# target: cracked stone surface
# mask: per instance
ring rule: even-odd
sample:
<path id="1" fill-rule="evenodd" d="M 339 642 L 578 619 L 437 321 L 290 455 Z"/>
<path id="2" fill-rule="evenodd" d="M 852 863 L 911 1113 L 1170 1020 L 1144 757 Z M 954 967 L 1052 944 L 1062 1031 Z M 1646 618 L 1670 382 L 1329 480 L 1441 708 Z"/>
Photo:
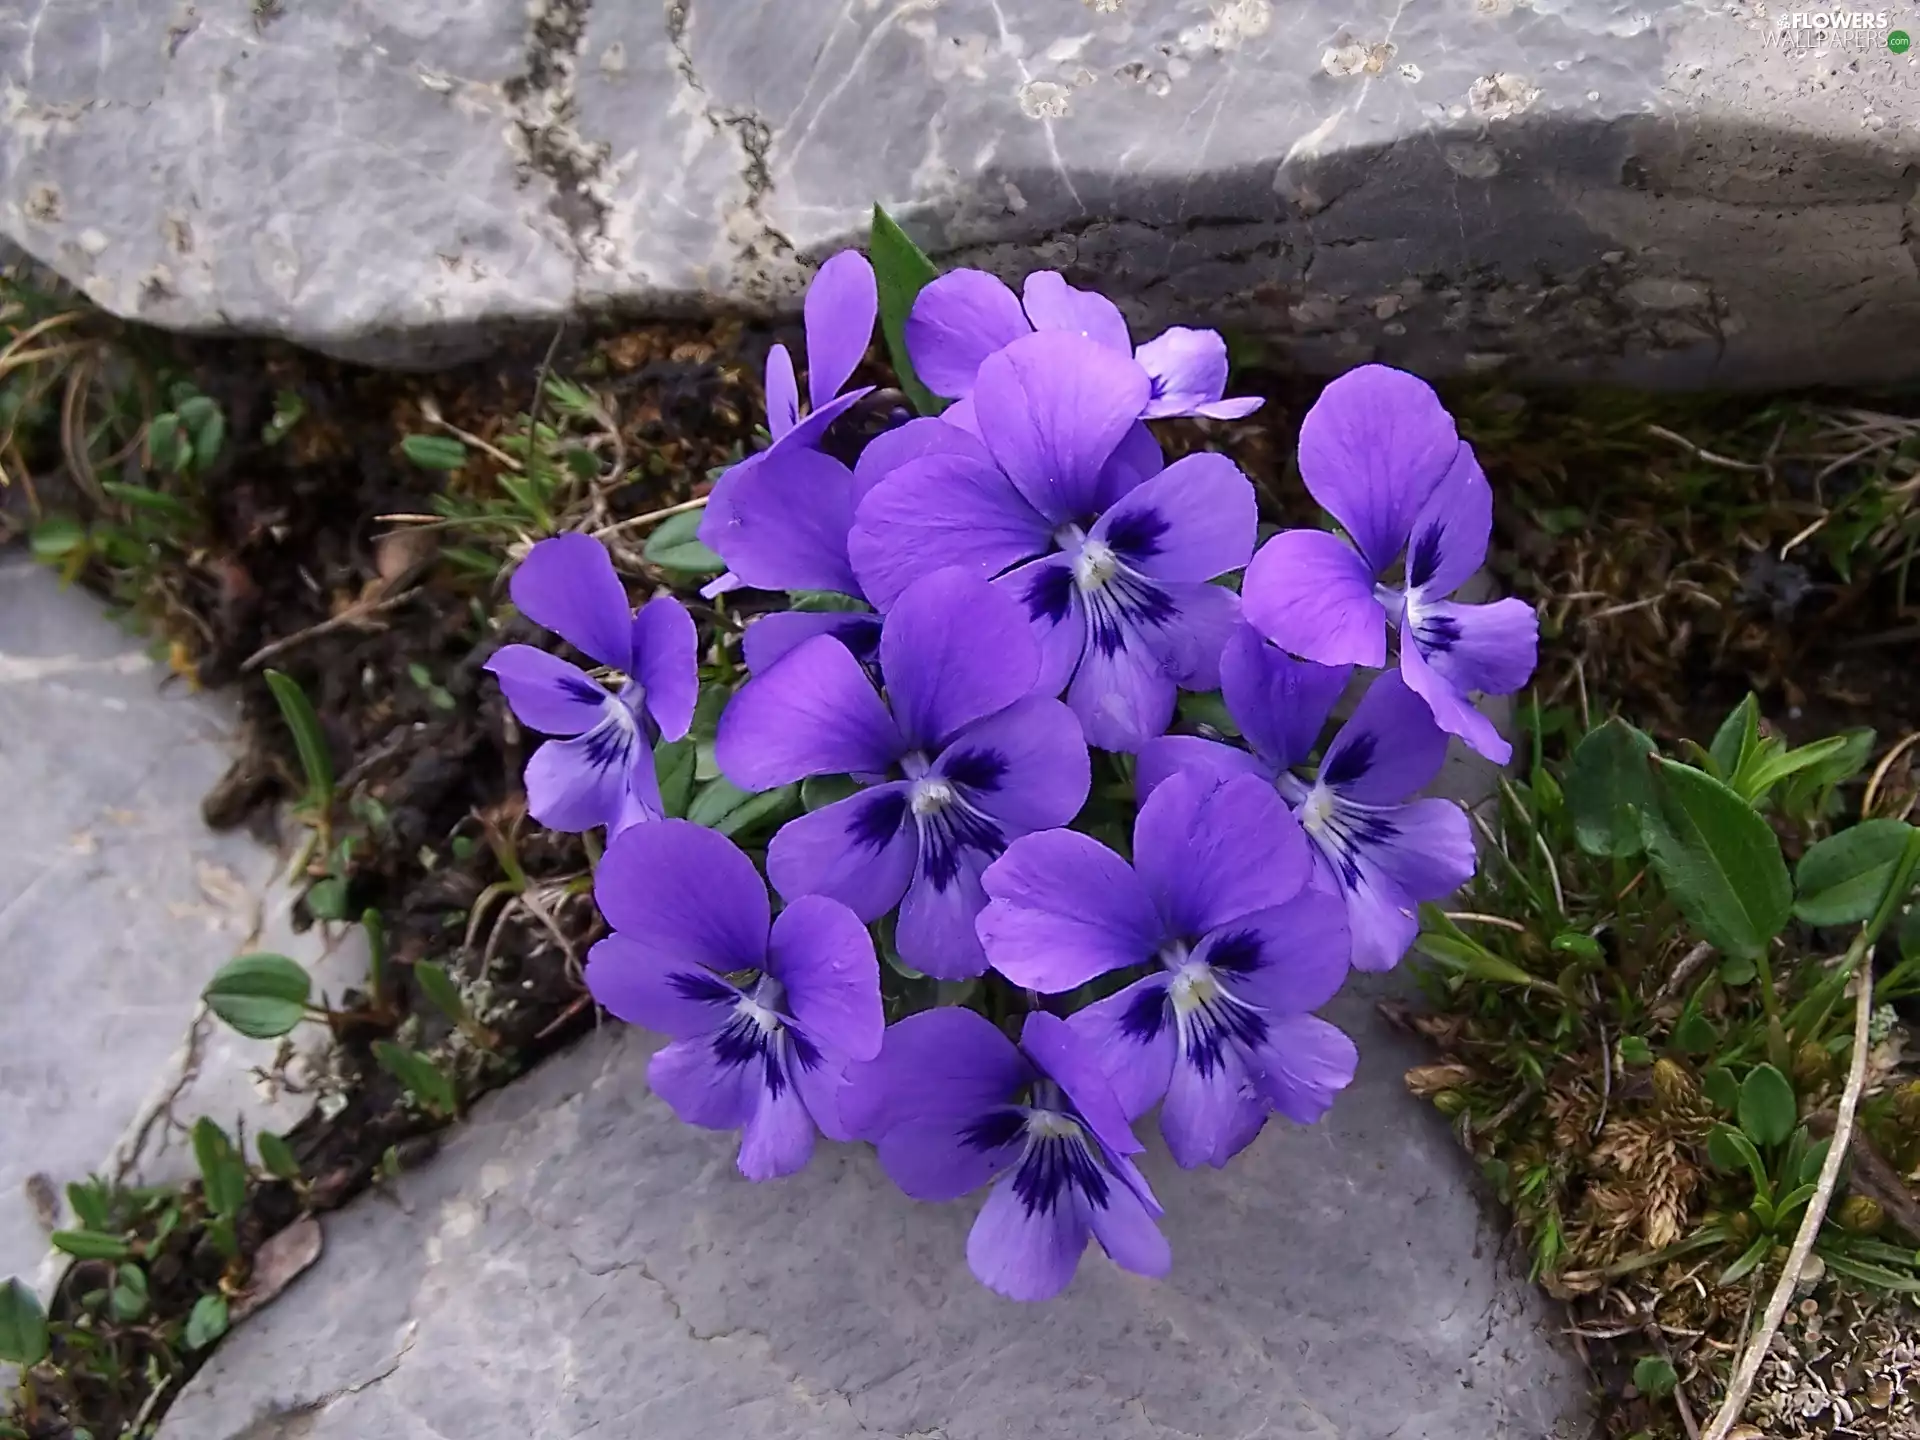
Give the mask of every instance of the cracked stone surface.
<path id="1" fill-rule="evenodd" d="M 485 349 L 505 327 L 598 310 L 668 313 L 721 304 L 790 312 L 812 263 L 862 235 L 869 206 L 880 200 L 943 262 L 984 264 L 1011 275 L 1044 263 L 1111 288 L 1138 324 L 1213 323 L 1265 337 L 1293 362 L 1323 371 L 1374 358 L 1435 372 L 1522 366 L 1529 375 L 1669 384 L 1865 383 L 1920 375 L 1920 352 L 1903 342 L 1920 319 L 1920 48 L 1894 55 L 1881 32 L 1781 38 L 1778 0 L 1354 0 L 1340 8 L 1273 0 L 422 0 L 399 8 L 266 0 L 0 0 L 0 231 L 114 312 L 177 328 L 274 334 L 375 363 L 424 364 Z"/>
<path id="2" fill-rule="evenodd" d="M 364 952 L 289 928 L 287 892 L 274 882 L 282 860 L 247 834 L 213 834 L 200 823 L 200 799 L 228 767 L 231 713 L 219 699 L 159 686 L 166 673 L 139 641 L 106 618 L 91 597 L 67 589 L 21 554 L 0 552 L 0 790 L 9 808 L 0 853 L 0 970 L 9 982 L 0 1022 L 0 1274 L 51 1281 L 46 1232 L 62 1221 L 65 1184 L 94 1172 L 149 1183 L 186 1177 L 194 1167 L 182 1126 L 207 1113 L 229 1128 L 290 1125 L 309 1101 L 261 1095 L 248 1072 L 273 1060 L 274 1044 L 243 1040 L 200 1011 L 198 992 L 217 967 L 243 949 L 276 949 L 299 958 L 334 992 L 365 974 Z"/>
<path id="3" fill-rule="evenodd" d="M 1361 1076 L 1319 1127 L 1270 1129 L 1225 1172 L 1178 1173 L 1155 1138 L 1145 1169 L 1166 1208 L 1176 1268 L 1162 1283 L 1131 1277 L 1093 1253 L 1060 1301 L 1028 1308 L 994 1298 L 967 1275 L 963 1246 L 976 1202 L 921 1206 L 893 1192 L 867 1151 L 827 1145 L 798 1178 L 756 1187 L 733 1172 L 731 1139 L 680 1125 L 648 1090 L 644 1068 L 655 1040 L 614 1025 L 488 1100 L 429 1165 L 329 1218 L 323 1258 L 268 1309 L 239 1328 L 173 1405 L 161 1440 L 373 1440 L 613 1437 L 938 1437 L 943 1440 L 1294 1436 L 1331 1440 L 1531 1440 L 1582 1433 L 1579 1368 L 1550 1344 L 1536 1293 L 1510 1271 L 1442 1122 L 1407 1097 L 1398 1078 L 1412 1051 L 1355 991 L 1329 1012 L 1361 1037 Z"/>

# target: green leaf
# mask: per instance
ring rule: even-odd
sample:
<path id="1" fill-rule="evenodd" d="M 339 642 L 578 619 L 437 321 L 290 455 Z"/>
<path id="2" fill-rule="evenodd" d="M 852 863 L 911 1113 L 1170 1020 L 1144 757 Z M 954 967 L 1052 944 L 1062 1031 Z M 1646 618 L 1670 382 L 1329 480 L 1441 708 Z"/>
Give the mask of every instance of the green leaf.
<path id="1" fill-rule="evenodd" d="M 283 388 L 276 393 L 274 407 L 269 421 L 263 429 L 262 436 L 263 444 L 276 445 L 306 414 L 306 404 L 304 398 L 296 391 Z"/>
<path id="2" fill-rule="evenodd" d="M 857 794 L 861 787 L 850 776 L 844 775 L 812 776 L 801 782 L 801 796 L 803 808 L 810 813 Z"/>
<path id="3" fill-rule="evenodd" d="M 1670 1361 L 1661 1356 L 1645 1356 L 1636 1362 L 1633 1371 L 1633 1383 L 1642 1395 L 1652 1398 L 1663 1398 L 1673 1392 L 1678 1383 L 1678 1376 Z"/>
<path id="4" fill-rule="evenodd" d="M 184 1334 L 184 1342 L 190 1350 L 198 1351 L 210 1346 L 225 1334 L 229 1326 L 228 1301 L 220 1294 L 214 1293 L 201 1296 L 190 1312 Z"/>
<path id="5" fill-rule="evenodd" d="M 458 988 L 445 967 L 435 962 L 422 960 L 415 962 L 412 968 L 414 977 L 421 990 L 437 1009 L 458 1025 L 467 1019 L 467 1010 Z"/>
<path id="6" fill-rule="evenodd" d="M 383 1040 L 373 1042 L 372 1052 L 377 1063 L 400 1082 L 423 1106 L 436 1113 L 450 1117 L 457 1112 L 457 1097 L 451 1080 L 430 1058 L 398 1043 Z"/>
<path id="7" fill-rule="evenodd" d="M 66 1191 L 69 1206 L 83 1228 L 104 1231 L 112 1229 L 111 1208 L 101 1182 L 91 1181 L 86 1183 L 74 1182 L 69 1184 Z"/>
<path id="8" fill-rule="evenodd" d="M 940 274 L 937 268 L 879 205 L 875 204 L 868 248 L 878 287 L 880 321 L 893 367 L 904 391 L 920 415 L 938 415 L 946 403 L 933 395 L 916 375 L 905 341 L 904 328 L 919 291 Z"/>
<path id="9" fill-rule="evenodd" d="M 1653 1063 L 1654 1057 L 1651 1047 L 1643 1037 L 1630 1035 L 1621 1038 L 1619 1042 L 1619 1057 L 1623 1064 L 1632 1067 L 1643 1067 Z"/>
<path id="10" fill-rule="evenodd" d="M 1741 1131 L 1723 1123 L 1716 1123 L 1707 1136 L 1708 1156 L 1719 1169 L 1734 1172 L 1745 1167 L 1753 1181 L 1756 1195 L 1771 1198 L 1772 1186 L 1762 1159 L 1752 1141 Z"/>
<path id="11" fill-rule="evenodd" d="M 1920 1277 L 1900 1274 L 1884 1267 L 1860 1260 L 1821 1246 L 1818 1251 L 1826 1265 L 1837 1274 L 1857 1282 L 1900 1293 L 1920 1294 Z"/>
<path id="12" fill-rule="evenodd" d="M 1798 1121 L 1797 1106 L 1792 1086 L 1785 1076 L 1772 1065 L 1763 1063 L 1754 1067 L 1742 1082 L 1737 1113 L 1741 1129 L 1759 1146 L 1779 1145 L 1788 1139 Z"/>
<path id="13" fill-rule="evenodd" d="M 671 516 L 652 531 L 644 546 L 643 555 L 647 562 L 669 572 L 696 578 L 717 575 L 727 569 L 724 560 L 696 538 L 705 511 L 695 510 Z"/>
<path id="14" fill-rule="evenodd" d="M 80 521 L 70 516 L 58 515 L 48 517 L 31 530 L 30 549 L 34 558 L 44 563 L 52 563 L 63 560 L 83 547 L 87 540 L 87 530 Z"/>
<path id="15" fill-rule="evenodd" d="M 1738 1081 L 1731 1071 L 1723 1066 L 1715 1066 L 1707 1070 L 1702 1077 L 1702 1092 L 1717 1109 L 1729 1114 L 1735 1113 L 1738 1107 L 1740 1090 Z"/>
<path id="16" fill-rule="evenodd" d="M 1770 1235 L 1760 1235 L 1743 1255 L 1724 1270 L 1715 1283 L 1722 1287 L 1732 1285 L 1758 1268 L 1770 1255 L 1774 1247 L 1774 1241 Z"/>
<path id="17" fill-rule="evenodd" d="M 732 838 L 770 819 L 781 822 L 800 811 L 800 784 L 792 783 L 756 795 L 733 810 L 713 827 L 721 835 Z"/>
<path id="18" fill-rule="evenodd" d="M 204 471 L 216 460 L 226 435 L 225 418 L 217 404 L 208 396 L 198 395 L 179 406 L 179 416 L 191 439 L 192 458 L 195 469 Z"/>
<path id="19" fill-rule="evenodd" d="M 126 1258 L 133 1253 L 131 1246 L 123 1237 L 109 1233 L 87 1230 L 62 1230 L 51 1233 L 50 1241 L 55 1248 L 81 1259 L 99 1259 L 118 1260 Z"/>
<path id="20" fill-rule="evenodd" d="M 1619 719 L 1611 719 L 1588 733 L 1576 749 L 1565 774 L 1565 797 L 1580 848 L 1593 856 L 1631 857 L 1643 848 L 1641 815 L 1652 812 L 1657 802 L 1647 763 L 1656 750 L 1650 737 Z"/>
<path id="21" fill-rule="evenodd" d="M 1843 743 L 1819 761 L 1802 769 L 1791 778 L 1782 796 L 1782 803 L 1792 814 L 1802 811 L 1823 792 L 1859 773 L 1866 765 L 1872 753 L 1877 733 L 1870 727 L 1861 727 L 1841 732 L 1839 738 Z"/>
<path id="22" fill-rule="evenodd" d="M 203 991 L 201 996 L 216 1016 L 245 1037 L 270 1040 L 286 1034 L 304 1018 L 312 987 L 311 975 L 300 965 L 288 957 L 267 952 L 238 956 L 216 972 Z"/>
<path id="23" fill-rule="evenodd" d="M 369 991 L 376 1006 L 384 1004 L 386 995 L 387 947 L 383 920 L 377 909 L 370 907 L 363 911 L 361 922 L 367 943 L 369 968 Z"/>
<path id="24" fill-rule="evenodd" d="M 305 895 L 308 912 L 316 919 L 327 921 L 340 921 L 346 919 L 349 911 L 350 899 L 347 880 L 339 876 L 328 876 L 311 885 Z"/>
<path id="25" fill-rule="evenodd" d="M 292 734 L 308 786 L 310 802 L 317 811 L 323 812 L 330 807 L 333 791 L 333 770 L 330 750 L 316 712 L 298 683 L 281 671 L 268 668 L 264 673 L 266 681 Z"/>
<path id="26" fill-rule="evenodd" d="M 690 736 L 674 742 L 660 742 L 654 752 L 656 774 L 665 812 L 669 817 L 684 818 L 693 793 L 698 745 Z"/>
<path id="27" fill-rule="evenodd" d="M 1727 786 L 1694 768 L 1656 757 L 1658 811 L 1643 817 L 1645 838 L 1654 865 L 1668 892 L 1701 935 L 1725 954 L 1758 958 L 1785 924 L 1792 908 L 1792 887 L 1776 835 L 1764 818 Z"/>
<path id="28" fill-rule="evenodd" d="M 1896 819 L 1871 819 L 1829 837 L 1812 846 L 1800 860 L 1795 877 L 1797 895 L 1793 915 L 1810 925 L 1828 927 L 1859 923 L 1871 917 L 1890 881 L 1913 827 Z"/>
<path id="29" fill-rule="evenodd" d="M 871 607 L 863 601 L 848 595 L 832 591 L 790 591 L 789 596 L 789 610 L 803 613 L 871 613 Z"/>
<path id="30" fill-rule="evenodd" d="M 754 797 L 756 793 L 737 786 L 723 776 L 707 783 L 699 789 L 687 811 L 686 818 L 693 823 L 711 828 L 716 827 L 734 811 Z"/>
<path id="31" fill-rule="evenodd" d="M 1719 967 L 1718 972 L 1722 983 L 1731 986 L 1742 986 L 1751 982 L 1757 974 L 1757 968 L 1753 959 L 1748 957 L 1732 957 L 1723 961 Z"/>
<path id="32" fill-rule="evenodd" d="M 450 471 L 458 469 L 468 461 L 468 451 L 463 443 L 449 436 L 413 434 L 403 438 L 401 448 L 404 455 L 415 464 L 427 469 Z"/>
<path id="33" fill-rule="evenodd" d="M 1705 1054 L 1714 1050 L 1719 1042 L 1719 1032 L 1712 1022 L 1696 1008 L 1689 1008 L 1676 1023 L 1670 1034 L 1670 1042 L 1686 1054 Z"/>
<path id="34" fill-rule="evenodd" d="M 164 412 L 155 416 L 148 427 L 148 447 L 155 466 L 160 469 L 177 472 L 184 469 L 191 456 L 191 446 L 179 416 L 172 412 Z"/>
<path id="35" fill-rule="evenodd" d="M 137 1320 L 145 1311 L 150 1300 L 146 1274 L 137 1264 L 125 1263 L 119 1267 L 111 1298 L 114 1314 L 122 1323 Z"/>
<path id="36" fill-rule="evenodd" d="M 1756 695 L 1750 692 L 1721 724 L 1711 742 L 1709 752 L 1715 768 L 1715 777 L 1727 782 L 1740 773 L 1743 764 L 1758 742 L 1759 703 Z"/>
<path id="37" fill-rule="evenodd" d="M 248 1174 L 245 1161 L 223 1129 L 210 1118 L 202 1116 L 191 1129 L 192 1146 L 201 1175 L 209 1208 L 216 1215 L 230 1219 L 238 1215 L 245 1201 Z"/>
<path id="38" fill-rule="evenodd" d="M 0 1288 L 0 1360 L 25 1368 L 36 1365 L 49 1355 L 49 1332 L 45 1313 L 35 1293 L 19 1280 L 10 1278 Z"/>
<path id="39" fill-rule="evenodd" d="M 298 1181 L 301 1177 L 301 1170 L 297 1159 L 287 1141 L 275 1132 L 263 1131 L 256 1136 L 256 1146 L 262 1166 L 270 1174 L 276 1178 L 287 1181 Z"/>
<path id="40" fill-rule="evenodd" d="M 132 508 L 171 522 L 186 522 L 193 518 L 192 508 L 180 498 L 152 488 L 146 485 L 104 480 L 101 484 L 102 491 Z"/>

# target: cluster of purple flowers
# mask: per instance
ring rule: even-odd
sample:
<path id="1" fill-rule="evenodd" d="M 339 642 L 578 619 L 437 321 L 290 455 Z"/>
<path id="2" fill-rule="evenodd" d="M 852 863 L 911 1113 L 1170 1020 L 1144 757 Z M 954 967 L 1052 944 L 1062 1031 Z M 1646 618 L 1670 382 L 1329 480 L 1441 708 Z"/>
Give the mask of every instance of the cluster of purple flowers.
<path id="1" fill-rule="evenodd" d="M 1341 531 L 1286 530 L 1257 548 L 1254 488 L 1227 457 L 1203 452 L 1166 464 L 1149 419 L 1242 417 L 1261 402 L 1225 397 L 1227 349 L 1217 333 L 1176 328 L 1136 347 L 1115 305 L 1044 271 L 1018 294 L 981 271 L 951 271 L 920 292 L 905 331 L 916 374 L 951 405 L 871 439 L 850 468 L 820 446 L 865 389 L 844 389 L 870 344 L 877 306 L 872 267 L 849 251 L 823 265 L 805 304 L 811 410 L 802 417 L 792 357 L 776 346 L 765 378 L 772 443 L 716 483 L 700 534 L 729 568 L 708 590 L 832 591 L 840 605 L 763 614 L 744 630 L 745 681 L 723 710 L 712 752 L 722 775 L 749 792 L 831 775 L 851 792 L 781 827 L 760 870 L 728 838 L 663 813 L 652 745 L 688 733 L 698 692 L 694 621 L 670 596 L 632 610 L 604 549 L 580 535 L 540 541 L 513 577 L 515 603 L 610 673 L 601 679 L 531 646 L 506 646 L 490 662 L 516 715 L 549 739 L 527 766 L 529 811 L 555 829 L 609 832 L 594 891 L 612 932 L 590 955 L 588 988 L 614 1015 L 673 1037 L 650 1064 L 653 1088 L 688 1123 L 742 1133 L 738 1167 L 753 1180 L 790 1174 L 808 1162 L 816 1135 L 869 1141 L 902 1191 L 935 1202 L 992 1186 L 967 1246 L 974 1274 L 1008 1297 L 1041 1300 L 1068 1284 L 1090 1237 L 1125 1269 L 1160 1275 L 1171 1259 L 1132 1127 L 1152 1110 L 1179 1166 L 1225 1165 L 1274 1115 L 1314 1122 L 1355 1073 L 1352 1041 L 1316 1015 L 1353 968 L 1391 968 L 1416 938 L 1418 903 L 1448 895 L 1473 873 L 1471 830 L 1457 805 L 1414 797 L 1438 772 L 1450 734 L 1495 761 L 1509 749 L 1469 696 L 1518 690 L 1534 668 L 1536 620 L 1522 601 L 1464 604 L 1450 598 L 1485 560 L 1492 493 L 1434 392 L 1411 374 L 1369 365 L 1330 383 L 1301 426 L 1300 473 Z M 973 1008 L 935 1005 L 886 1025 L 874 926 L 906 970 L 950 982 L 986 975 L 1025 1012 L 1016 1038 Z M 1090 748 L 1127 756 L 1138 801 L 1127 855 L 1076 829 L 1094 782 Z M 1179 691 L 1218 691 L 1238 736 L 1169 734 Z M 1398 654 L 1322 751 L 1319 736 L 1357 667 L 1386 668 L 1392 631 Z"/>

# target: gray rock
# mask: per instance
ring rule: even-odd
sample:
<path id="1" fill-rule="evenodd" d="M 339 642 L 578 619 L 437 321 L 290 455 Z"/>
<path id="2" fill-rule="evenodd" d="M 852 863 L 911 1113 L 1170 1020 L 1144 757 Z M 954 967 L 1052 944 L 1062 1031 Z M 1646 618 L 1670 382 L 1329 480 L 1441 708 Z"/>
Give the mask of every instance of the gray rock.
<path id="1" fill-rule="evenodd" d="M 1366 994 L 1348 993 L 1330 1012 L 1360 1037 L 1361 1075 L 1319 1127 L 1273 1126 L 1225 1172 L 1178 1173 L 1156 1143 L 1146 1162 L 1177 1257 L 1168 1281 L 1142 1281 L 1091 1253 L 1065 1297 L 1035 1308 L 998 1300 L 970 1279 L 963 1249 L 976 1202 L 921 1206 L 893 1191 L 866 1150 L 825 1146 L 798 1178 L 756 1187 L 733 1172 L 733 1139 L 680 1125 L 646 1087 L 647 1036 L 614 1026 L 488 1100 L 431 1164 L 329 1218 L 325 1255 L 272 1306 L 238 1329 L 172 1407 L 161 1440 L 382 1440 L 616 1436 L 938 1437 L 942 1440 L 1293 1436 L 1338 1440 L 1530 1440 L 1582 1433 L 1579 1367 L 1549 1341 L 1539 1294 L 1509 1270 L 1499 1232 L 1483 1219 L 1445 1125 L 1405 1094 L 1398 1076 L 1415 1049 L 1380 1022 Z"/>
<path id="2" fill-rule="evenodd" d="M 604 308 L 664 313 L 720 304 L 790 311 L 811 263 L 862 236 L 870 204 L 884 201 L 940 259 L 1018 273 L 1041 263 L 1111 288 L 1139 325 L 1211 322 L 1271 339 L 1290 360 L 1323 371 L 1374 358 L 1441 373 L 1515 366 L 1528 375 L 1707 385 L 1885 381 L 1919 375 L 1920 262 L 1911 168 L 1920 157 L 1920 49 L 1895 56 L 1878 30 L 1826 44 L 1785 44 L 1766 7 L 1743 0 L 1361 0 L 1333 9 L 1282 0 L 906 0 L 891 5 L 749 0 L 418 0 L 393 12 L 272 0 L 0 0 L 0 230 L 115 312 L 173 328 L 269 333 L 375 363 L 421 364 L 484 348 L 497 327 Z"/>

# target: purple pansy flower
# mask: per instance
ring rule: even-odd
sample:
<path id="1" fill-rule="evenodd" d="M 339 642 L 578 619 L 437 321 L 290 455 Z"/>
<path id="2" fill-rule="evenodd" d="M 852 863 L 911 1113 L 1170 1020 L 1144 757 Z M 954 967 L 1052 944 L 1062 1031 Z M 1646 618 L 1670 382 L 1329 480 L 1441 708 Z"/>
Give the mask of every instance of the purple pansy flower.
<path id="1" fill-rule="evenodd" d="M 1251 414 L 1265 402 L 1255 397 L 1222 399 L 1229 371 L 1226 344 L 1216 331 L 1173 327 L 1135 349 L 1122 313 L 1106 296 L 1072 287 L 1055 271 L 1038 271 L 1026 277 L 1021 298 L 993 274 L 964 268 L 938 276 L 918 293 L 905 327 L 906 344 L 916 372 L 931 391 L 957 400 L 971 395 L 982 362 L 1012 342 L 1035 331 L 1075 333 L 1138 362 L 1150 381 L 1137 418 L 1184 416 L 1235 419 Z"/>
<path id="2" fill-rule="evenodd" d="M 1329 383 L 1302 423 L 1298 449 L 1300 473 L 1314 499 L 1343 526 L 1352 544 L 1328 533 L 1300 528 L 1268 540 L 1248 568 L 1243 589 L 1246 617 L 1266 636 L 1294 654 L 1322 664 L 1385 665 L 1388 622 L 1400 631 L 1400 668 L 1408 686 L 1426 702 L 1440 726 L 1498 764 L 1511 758 L 1511 746 L 1467 699 L 1468 692 L 1510 694 L 1526 683 L 1536 663 L 1537 617 L 1530 606 L 1514 597 L 1489 604 L 1461 604 L 1448 599 L 1483 563 L 1491 530 L 1491 490 L 1475 458 L 1432 389 L 1417 377 L 1388 367 L 1368 364 Z M 1399 589 L 1379 582 L 1405 553 L 1404 583 Z"/>
<path id="3" fill-rule="evenodd" d="M 832 424 L 874 389 L 870 386 L 841 391 L 868 350 L 877 312 L 877 284 L 870 262 L 858 251 L 846 250 L 823 262 L 810 284 L 804 302 L 810 412 L 802 417 L 793 360 L 783 343 L 771 347 L 765 369 L 765 393 L 770 447 L 730 468 L 712 487 L 698 533 L 701 541 L 725 558 L 728 552 L 724 542 L 735 520 L 732 497 L 742 480 L 775 458 L 817 448 Z M 702 590 L 708 597 L 756 583 L 731 570 Z"/>
<path id="4" fill-rule="evenodd" d="M 1223 700 L 1253 753 L 1196 736 L 1164 736 L 1140 754 L 1137 787 L 1145 795 L 1172 775 L 1188 770 L 1220 778 L 1251 773 L 1272 785 L 1294 807 L 1315 855 L 1318 886 L 1345 899 L 1356 969 L 1388 970 L 1404 955 L 1418 932 L 1417 903 L 1448 896 L 1474 874 L 1475 851 L 1468 819 L 1458 806 L 1442 798 L 1412 799 L 1440 770 L 1448 741 L 1422 700 L 1393 672 L 1376 677 L 1353 714 L 1330 743 L 1312 784 L 1291 773 L 1306 761 L 1334 703 L 1346 687 L 1350 667 L 1327 667 L 1292 659 L 1243 626 L 1229 643 L 1221 661 Z"/>
<path id="5" fill-rule="evenodd" d="M 809 639 L 748 681 L 721 716 L 715 756 L 729 780 L 756 791 L 815 775 L 849 774 L 865 789 L 783 826 L 768 849 L 767 874 L 783 896 L 823 894 L 842 901 L 867 922 L 900 905 L 894 940 L 904 962 L 943 980 L 976 975 L 986 968 L 973 921 L 985 901 L 979 875 L 1015 835 L 1068 823 L 1087 800 L 1091 765 L 1077 720 L 1058 700 L 1033 693 L 1039 654 L 1019 607 L 980 578 L 948 568 L 907 589 L 885 618 L 878 653 L 886 701 L 854 655 L 831 635 Z"/>
<path id="6" fill-rule="evenodd" d="M 801 897 L 770 922 L 768 891 L 749 857 L 716 831 L 676 819 L 625 831 L 610 842 L 595 877 L 595 899 L 614 932 L 591 949 L 584 977 L 595 1000 L 620 1019 L 673 1037 L 649 1062 L 649 1083 L 683 1121 L 705 1128 L 743 1131 L 737 1166 L 748 1179 L 762 1180 L 795 1173 L 811 1156 L 816 1129 L 832 1138 L 850 1138 L 839 1116 L 841 1087 L 850 1062 L 871 1060 L 879 1051 L 885 1025 L 871 936 L 848 908 L 822 896 Z"/>
<path id="7" fill-rule="evenodd" d="M 1133 865 L 1087 835 L 1061 829 L 1016 840 L 984 876 L 990 903 L 977 924 L 990 964 L 1015 984 L 1049 993 L 1068 991 L 1110 971 L 1157 963 L 1159 971 L 1074 1014 L 1068 1022 L 1098 1056 L 1129 1118 L 1141 1116 L 1164 1096 L 1160 1126 L 1176 1161 L 1184 1167 L 1223 1164 L 1253 1140 L 1273 1110 L 1303 1123 L 1317 1120 L 1352 1077 L 1358 1056 L 1348 1036 L 1309 1013 L 1333 997 L 1348 971 L 1349 939 L 1344 910 L 1336 896 L 1305 886 L 1312 868 L 1300 827 L 1270 783 L 1243 774 L 1224 781 L 1179 774 L 1160 784 L 1135 817 Z"/>
<path id="8" fill-rule="evenodd" d="M 1092 1050 L 1062 1020 L 1040 1011 L 1027 1016 L 1018 1047 L 981 1015 L 961 1007 L 921 1011 L 889 1027 L 877 1059 L 851 1068 L 844 1106 L 852 1133 L 875 1141 L 881 1166 L 906 1194 L 921 1201 L 952 1201 L 999 1178 L 971 1230 L 966 1254 L 974 1275 L 989 1288 L 1016 1301 L 1045 1301 L 1067 1288 L 1091 1237 L 1121 1268 L 1156 1278 L 1170 1269 L 1171 1249 L 1156 1223 L 1163 1211 L 1130 1157 L 1142 1149 Z"/>
<path id="9" fill-rule="evenodd" d="M 1091 744 L 1110 750 L 1136 750 L 1167 728 L 1179 686 L 1203 690 L 1217 686 L 1217 656 L 1238 615 L 1238 596 L 1211 581 L 1246 564 L 1258 523 L 1253 487 L 1227 456 L 1193 454 L 1162 470 L 1150 435 L 1144 452 L 1128 439 L 1149 387 L 1145 372 L 1130 358 L 1076 334 L 1047 331 L 1022 337 L 983 360 L 972 395 L 978 438 L 955 426 L 923 431 L 929 448 L 875 483 L 859 504 L 849 545 L 852 567 L 866 594 L 883 612 L 919 574 L 954 564 L 991 576 L 1021 603 L 1041 646 L 1040 691 L 1065 690 Z"/>
<path id="10" fill-rule="evenodd" d="M 566 534 L 536 542 L 512 577 L 509 593 L 524 614 L 621 677 L 614 690 L 554 655 L 523 643 L 504 646 L 488 661 L 516 718 L 532 729 L 563 738 L 544 742 L 527 765 L 524 778 L 530 815 L 552 830 L 577 832 L 605 826 L 611 834 L 662 814 L 652 747 L 657 737 L 677 741 L 690 729 L 698 688 L 696 628 L 684 605 L 670 596 L 655 597 L 635 613 L 604 546 L 586 535 Z"/>

